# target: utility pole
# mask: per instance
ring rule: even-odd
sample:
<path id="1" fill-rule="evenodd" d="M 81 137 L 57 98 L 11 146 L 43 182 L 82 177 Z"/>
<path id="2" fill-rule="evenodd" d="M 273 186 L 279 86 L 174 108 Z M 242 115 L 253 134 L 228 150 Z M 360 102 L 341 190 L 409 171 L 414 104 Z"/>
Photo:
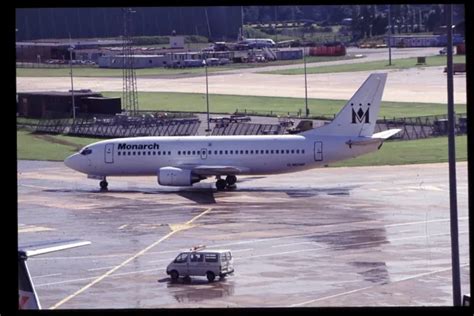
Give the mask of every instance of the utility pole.
<path id="1" fill-rule="evenodd" d="M 389 3 L 388 16 L 388 40 L 389 58 L 389 66 L 391 66 L 391 28 L 392 30 L 391 21 L 391 6 Z"/>
<path id="2" fill-rule="evenodd" d="M 307 95 L 307 78 L 306 63 L 306 59 L 305 48 L 307 47 L 304 47 L 303 50 L 304 68 L 305 86 L 305 117 L 307 118 L 309 114 L 308 104 Z"/>
<path id="3" fill-rule="evenodd" d="M 206 95 L 207 113 L 207 130 L 206 130 L 209 134 L 210 130 L 210 123 L 209 106 L 208 89 L 208 71 L 207 67 L 208 67 L 206 60 L 204 58 L 203 62 L 204 68 L 205 66 L 206 84 Z"/>
<path id="4" fill-rule="evenodd" d="M 72 44 L 70 35 L 69 34 L 70 40 L 70 45 L 68 49 L 70 56 L 69 65 L 70 63 L 70 68 L 71 86 L 72 106 L 73 121 L 74 119 L 75 121 L 75 103 L 74 92 L 73 81 L 73 77 L 72 60 L 73 56 L 72 54 L 74 49 L 74 45 Z"/>
<path id="5" fill-rule="evenodd" d="M 212 39 L 212 37 L 209 21 L 207 9 L 207 6 L 205 9 L 204 7 L 207 24 L 208 32 L 208 39 Z"/>
<path id="6" fill-rule="evenodd" d="M 243 6 L 241 6 L 241 25 L 240 40 L 243 40 L 244 38 L 244 13 Z"/>
<path id="7" fill-rule="evenodd" d="M 453 93 L 453 63 L 452 59 L 453 43 L 452 35 L 453 31 L 452 18 L 452 4 L 445 4 L 445 11 L 447 15 L 446 19 L 447 35 L 447 82 L 448 104 L 448 142 L 450 193 L 450 219 L 451 241 L 452 273 L 453 301 L 453 306 L 461 306 L 460 264 L 459 257 L 458 226 L 457 203 L 456 170 L 455 151 L 455 123 Z"/>

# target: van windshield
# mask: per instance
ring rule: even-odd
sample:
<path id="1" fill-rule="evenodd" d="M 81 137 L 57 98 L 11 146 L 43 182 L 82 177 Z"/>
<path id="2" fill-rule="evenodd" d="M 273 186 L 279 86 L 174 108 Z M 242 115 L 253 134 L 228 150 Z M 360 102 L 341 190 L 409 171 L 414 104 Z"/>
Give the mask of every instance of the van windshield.
<path id="1" fill-rule="evenodd" d="M 174 261 L 176 263 L 183 263 L 187 261 L 188 254 L 187 253 L 183 253 L 179 255 L 178 256 Z"/>

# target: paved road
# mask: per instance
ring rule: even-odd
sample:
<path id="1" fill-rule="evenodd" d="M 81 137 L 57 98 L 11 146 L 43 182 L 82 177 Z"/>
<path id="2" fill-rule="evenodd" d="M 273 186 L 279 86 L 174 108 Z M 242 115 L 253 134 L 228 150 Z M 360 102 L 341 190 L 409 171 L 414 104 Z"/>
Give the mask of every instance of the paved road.
<path id="1" fill-rule="evenodd" d="M 277 75 L 254 73 L 263 69 L 257 69 L 244 69 L 219 73 L 209 77 L 208 89 L 210 94 L 219 94 L 265 96 L 304 98 L 305 94 L 304 75 Z M 443 67 L 421 67 L 409 69 L 384 71 L 389 73 L 385 91 L 383 97 L 383 101 L 424 102 L 443 103 L 447 102 L 446 84 L 446 75 L 443 71 Z M 308 98 L 312 98 L 348 100 L 373 70 L 356 72 L 317 74 L 307 75 Z M 139 91 L 158 92 L 207 93 L 204 77 L 191 77 L 187 78 L 166 79 L 160 78 L 138 78 L 137 85 Z M 53 77 L 45 78 L 17 77 L 17 91 L 68 91 L 70 87 L 70 78 Z M 80 77 L 74 79 L 74 88 L 79 89 L 91 89 L 95 91 L 122 91 L 123 87 L 122 78 L 88 78 Z M 455 89 L 454 98 L 455 103 L 466 103 L 466 79 L 465 74 L 457 74 L 454 78 L 454 85 Z M 437 48 L 418 49 L 395 50 L 393 58 L 402 58 L 410 56 L 427 55 L 434 52 Z M 359 52 L 367 54 L 367 61 L 386 58 L 386 52 L 375 50 L 362 50 Z M 357 60 L 326 62 L 333 64 L 350 63 L 357 62 Z M 271 69 L 294 67 L 300 66 L 291 65 L 289 66 L 272 66 Z"/>
<path id="2" fill-rule="evenodd" d="M 312 67 L 336 65 L 375 61 L 380 60 L 387 60 L 387 65 L 389 56 L 388 49 L 363 49 L 352 47 L 348 47 L 346 53 L 350 56 L 362 56 L 360 58 L 345 60 L 329 61 L 325 62 L 307 63 L 306 67 Z M 404 58 L 423 56 L 429 56 L 438 55 L 439 49 L 438 47 L 424 47 L 422 48 L 392 48 L 392 60 Z M 304 64 L 297 64 L 295 65 L 269 66 L 254 68 L 230 70 L 219 72 L 223 74 L 230 73 L 234 74 L 241 73 L 253 73 L 265 71 L 269 71 L 304 68 Z"/>

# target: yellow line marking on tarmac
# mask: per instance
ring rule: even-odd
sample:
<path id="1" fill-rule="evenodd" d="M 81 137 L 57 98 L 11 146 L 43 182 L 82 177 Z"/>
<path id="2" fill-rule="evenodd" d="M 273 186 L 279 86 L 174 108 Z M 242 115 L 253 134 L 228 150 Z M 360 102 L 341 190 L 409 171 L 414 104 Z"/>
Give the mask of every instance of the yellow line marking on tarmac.
<path id="1" fill-rule="evenodd" d="M 91 282 L 74 293 L 68 296 L 57 303 L 50 307 L 50 309 L 55 309 L 62 305 L 104 279 L 133 260 L 142 255 L 163 241 L 170 237 L 174 234 L 180 231 L 194 227 L 191 223 L 208 213 L 213 209 L 209 208 L 204 211 L 184 224 L 180 225 L 170 225 L 171 232 L 166 235 L 157 241 L 148 246 L 120 264 L 116 266 Z"/>

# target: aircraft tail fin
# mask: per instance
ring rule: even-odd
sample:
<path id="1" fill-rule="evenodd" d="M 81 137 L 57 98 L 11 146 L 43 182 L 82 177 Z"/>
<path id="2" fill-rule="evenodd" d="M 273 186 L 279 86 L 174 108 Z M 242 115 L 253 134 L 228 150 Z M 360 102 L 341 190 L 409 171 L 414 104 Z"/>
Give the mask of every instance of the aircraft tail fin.
<path id="1" fill-rule="evenodd" d="M 387 77 L 387 73 L 373 73 L 365 81 L 353 96 L 336 116 L 333 121 L 326 125 L 312 130 L 307 131 L 301 134 L 321 134 L 341 136 L 371 137 L 373 133 L 380 108 L 381 100 Z"/>
<path id="2" fill-rule="evenodd" d="M 27 246 L 20 246 L 18 250 L 18 273 L 19 295 L 19 309 L 42 309 L 32 281 L 26 262 L 29 257 L 48 253 L 82 246 L 90 244 L 92 242 L 75 239 L 75 240 L 45 242 Z"/>

